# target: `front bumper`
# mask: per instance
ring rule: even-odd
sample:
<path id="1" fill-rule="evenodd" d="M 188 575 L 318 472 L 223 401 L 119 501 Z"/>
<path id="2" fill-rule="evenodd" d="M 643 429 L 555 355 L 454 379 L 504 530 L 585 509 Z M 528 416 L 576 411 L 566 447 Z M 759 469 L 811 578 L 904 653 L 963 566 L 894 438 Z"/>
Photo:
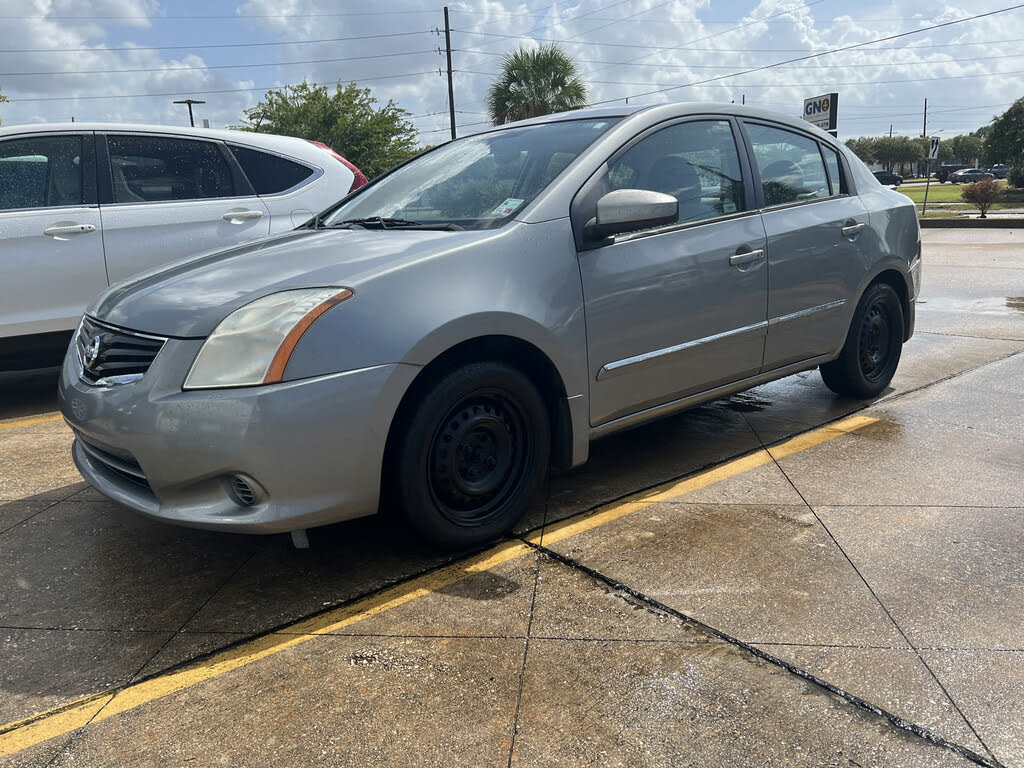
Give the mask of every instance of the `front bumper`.
<path id="1" fill-rule="evenodd" d="M 130 384 L 95 388 L 80 379 L 74 346 L 68 352 L 59 383 L 59 404 L 66 420 L 77 435 L 72 455 L 83 477 L 100 492 L 150 517 L 188 526 L 241 532 L 270 533 L 307 528 L 376 513 L 378 506 L 382 459 L 392 416 L 420 367 L 401 364 L 385 365 L 267 386 L 219 390 L 181 391 L 181 383 L 202 344 L 201 340 L 168 340 L 143 378 Z M 242 475 L 256 487 L 255 503 L 246 507 L 231 490 L 231 476 Z"/>

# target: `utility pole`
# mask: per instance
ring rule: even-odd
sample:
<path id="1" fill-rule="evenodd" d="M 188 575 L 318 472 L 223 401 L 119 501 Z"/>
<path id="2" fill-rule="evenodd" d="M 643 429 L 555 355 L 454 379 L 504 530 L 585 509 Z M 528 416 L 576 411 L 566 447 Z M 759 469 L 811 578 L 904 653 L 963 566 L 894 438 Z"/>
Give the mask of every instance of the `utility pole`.
<path id="1" fill-rule="evenodd" d="M 451 139 L 456 139 L 456 132 L 455 111 L 453 89 L 452 62 L 452 56 L 450 32 L 449 13 L 448 7 L 446 5 L 443 9 L 445 29 L 446 57 L 447 57 L 447 76 L 450 122 Z"/>
<path id="2" fill-rule="evenodd" d="M 891 138 L 893 135 L 893 124 L 890 125 L 889 137 Z"/>
<path id="3" fill-rule="evenodd" d="M 927 128 L 927 107 L 928 101 L 925 97 L 924 101 L 923 124 L 922 137 L 928 137 Z"/>
<path id="4" fill-rule="evenodd" d="M 193 110 L 192 108 L 193 104 L 205 104 L 206 102 L 202 100 L 198 100 L 187 98 L 188 99 L 174 101 L 173 104 L 187 104 L 190 122 L 190 126 L 194 127 L 195 123 L 194 122 Z"/>

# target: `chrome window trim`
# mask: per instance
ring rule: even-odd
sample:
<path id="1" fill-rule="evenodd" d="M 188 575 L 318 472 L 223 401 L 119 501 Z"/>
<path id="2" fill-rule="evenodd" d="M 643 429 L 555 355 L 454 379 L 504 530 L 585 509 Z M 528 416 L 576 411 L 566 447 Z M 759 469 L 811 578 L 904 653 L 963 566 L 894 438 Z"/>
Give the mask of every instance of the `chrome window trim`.
<path id="1" fill-rule="evenodd" d="M 705 344 L 738 335 L 766 328 L 769 324 L 766 320 L 746 326 L 733 329 L 704 337 L 680 344 L 644 353 L 608 363 L 601 368 L 597 375 L 597 380 L 602 380 L 629 367 L 670 355 Z"/>
<path id="2" fill-rule="evenodd" d="M 820 305 L 804 309 L 768 320 L 768 325 L 773 326 L 794 320 L 800 319 L 820 312 L 841 307 L 846 303 L 845 298 Z"/>

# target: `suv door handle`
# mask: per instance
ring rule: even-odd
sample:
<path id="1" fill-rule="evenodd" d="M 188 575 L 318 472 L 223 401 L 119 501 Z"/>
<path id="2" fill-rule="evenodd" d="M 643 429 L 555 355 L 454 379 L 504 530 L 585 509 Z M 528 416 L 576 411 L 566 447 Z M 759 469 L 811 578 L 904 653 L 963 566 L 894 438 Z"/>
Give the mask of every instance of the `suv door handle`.
<path id="1" fill-rule="evenodd" d="M 842 235 L 845 237 L 849 237 L 856 234 L 866 227 L 867 223 L 856 223 L 854 224 L 848 224 L 842 227 Z"/>
<path id="2" fill-rule="evenodd" d="M 758 249 L 735 254 L 728 259 L 731 266 L 740 266 L 755 262 L 764 258 L 764 249 Z"/>
<path id="3" fill-rule="evenodd" d="M 240 211 L 230 211 L 224 214 L 222 218 L 227 221 L 234 223 L 240 223 L 244 221 L 258 219 L 264 215 L 263 211 L 257 210 L 244 210 Z"/>
<path id="4" fill-rule="evenodd" d="M 50 226 L 43 230 L 43 234 L 47 236 L 52 236 L 91 233 L 96 231 L 96 226 L 91 224 L 74 224 L 72 225 L 64 225 Z"/>

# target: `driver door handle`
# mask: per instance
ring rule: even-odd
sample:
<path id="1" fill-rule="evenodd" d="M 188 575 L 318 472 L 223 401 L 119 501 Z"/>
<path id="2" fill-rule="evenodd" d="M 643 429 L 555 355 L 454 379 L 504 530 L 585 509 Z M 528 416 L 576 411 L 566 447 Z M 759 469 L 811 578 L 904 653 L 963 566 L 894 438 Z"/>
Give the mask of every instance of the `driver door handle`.
<path id="1" fill-rule="evenodd" d="M 764 249 L 758 249 L 735 254 L 728 259 L 731 266 L 741 266 L 755 262 L 764 258 Z"/>
<path id="2" fill-rule="evenodd" d="M 264 214 L 263 211 L 257 210 L 246 210 L 244 211 L 235 211 L 225 213 L 222 218 L 227 221 L 233 222 L 239 222 L 261 218 Z"/>
<path id="3" fill-rule="evenodd" d="M 43 230 L 43 234 L 47 236 L 53 236 L 92 233 L 96 231 L 96 226 L 91 224 L 75 224 L 73 225 L 66 225 L 50 226 Z"/>
<path id="4" fill-rule="evenodd" d="M 849 224 L 842 227 L 842 235 L 845 237 L 849 237 L 856 234 L 866 227 L 867 223 L 857 223 L 855 224 Z"/>

